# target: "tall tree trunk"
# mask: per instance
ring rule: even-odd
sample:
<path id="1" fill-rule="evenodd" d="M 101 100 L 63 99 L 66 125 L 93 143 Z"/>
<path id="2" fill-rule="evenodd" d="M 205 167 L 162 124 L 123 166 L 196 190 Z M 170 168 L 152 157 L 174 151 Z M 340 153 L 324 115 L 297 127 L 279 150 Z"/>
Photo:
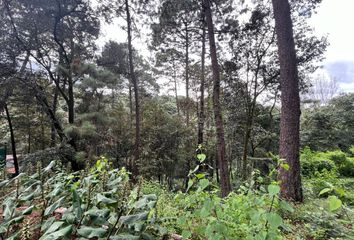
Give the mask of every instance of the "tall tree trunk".
<path id="1" fill-rule="evenodd" d="M 203 11 L 202 22 L 203 20 L 202 39 L 202 43 L 201 62 L 201 74 L 200 93 L 200 108 L 198 126 L 198 144 L 203 144 L 203 135 L 204 131 L 205 113 L 204 95 L 205 87 L 205 48 L 206 29 L 205 22 L 205 17 L 204 10 L 201 11 Z"/>
<path id="2" fill-rule="evenodd" d="M 69 124 L 74 124 L 75 116 L 74 103 L 75 105 L 74 98 L 73 80 L 70 76 L 70 79 L 68 79 L 68 120 Z"/>
<path id="3" fill-rule="evenodd" d="M 217 158 L 219 163 L 220 173 L 221 189 L 222 197 L 226 197 L 231 190 L 230 179 L 227 159 L 225 156 L 225 146 L 224 129 L 222 116 L 222 112 L 220 100 L 220 76 L 219 67 L 217 59 L 215 40 L 214 32 L 214 28 L 211 11 L 210 0 L 205 0 L 204 3 L 206 20 L 208 28 L 210 49 L 210 53 L 212 62 L 212 67 L 214 83 L 213 86 L 213 102 L 215 122 L 216 126 L 217 142 Z"/>
<path id="4" fill-rule="evenodd" d="M 185 67 L 185 73 L 186 91 L 186 125 L 189 126 L 190 114 L 190 105 L 189 100 L 190 102 L 189 95 L 189 38 L 188 25 L 186 22 L 185 27 Z"/>
<path id="5" fill-rule="evenodd" d="M 31 125 L 29 111 L 29 104 L 27 104 L 26 107 L 27 129 L 27 146 L 28 144 L 27 152 L 28 154 L 31 153 L 31 142 L 32 138 Z"/>
<path id="6" fill-rule="evenodd" d="M 5 102 L 4 107 L 6 114 L 7 119 L 10 131 L 11 141 L 12 151 L 14 164 L 15 172 L 16 177 L 19 173 L 19 167 L 16 150 L 16 145 L 14 133 L 13 127 L 10 114 L 8 109 L 7 102 L 6 104 Z"/>
<path id="7" fill-rule="evenodd" d="M 178 100 L 178 88 L 177 79 L 176 68 L 175 59 L 172 60 L 173 68 L 173 75 L 174 85 L 175 97 L 177 112 L 177 113 L 180 118 L 179 98 Z"/>
<path id="8" fill-rule="evenodd" d="M 138 173 L 137 164 L 136 164 L 139 158 L 140 152 L 140 108 L 139 97 L 138 80 L 136 77 L 134 69 L 133 57 L 132 38 L 132 29 L 131 25 L 132 21 L 130 14 L 129 4 L 129 0 L 125 0 L 125 4 L 127 21 L 128 46 L 129 56 L 129 62 L 130 76 L 133 86 L 135 105 L 135 140 L 134 159 L 133 163 L 132 170 L 135 175 L 135 177 Z"/>
<path id="9" fill-rule="evenodd" d="M 281 102 L 280 141 L 279 155 L 288 164 L 290 168 L 288 171 L 283 168 L 279 169 L 279 173 L 278 178 L 281 183 L 281 196 L 286 199 L 293 201 L 303 201 L 300 170 L 299 151 L 299 133 L 300 111 L 299 85 L 297 68 L 297 64 L 290 8 L 288 0 L 272 0 L 274 13 L 278 45 L 278 50 L 280 66 L 281 92 Z"/>
<path id="10" fill-rule="evenodd" d="M 58 100 L 58 96 L 59 92 L 57 88 L 54 89 L 54 94 L 52 107 L 54 115 L 56 115 Z M 52 122 L 51 131 L 51 146 L 54 147 L 56 143 L 56 130 L 54 125 Z"/>

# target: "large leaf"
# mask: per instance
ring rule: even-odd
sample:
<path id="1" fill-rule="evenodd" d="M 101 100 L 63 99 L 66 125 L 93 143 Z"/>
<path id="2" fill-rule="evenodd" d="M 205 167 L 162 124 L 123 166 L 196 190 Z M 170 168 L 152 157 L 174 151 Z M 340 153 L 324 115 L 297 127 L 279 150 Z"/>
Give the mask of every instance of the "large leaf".
<path id="1" fill-rule="evenodd" d="M 97 203 L 100 204 L 98 203 L 103 203 L 108 205 L 117 203 L 117 200 L 115 200 L 108 198 L 103 195 L 99 193 L 99 194 L 96 195 Z"/>
<path id="2" fill-rule="evenodd" d="M 274 212 L 271 213 L 267 213 L 266 218 L 268 221 L 270 227 L 274 229 L 274 228 L 278 228 L 281 224 L 282 226 L 283 221 L 281 217 L 276 213 L 272 213 Z"/>
<path id="3" fill-rule="evenodd" d="M 50 171 L 55 165 L 55 161 L 51 161 L 49 165 L 43 169 L 43 173 Z"/>
<path id="4" fill-rule="evenodd" d="M 339 207 L 340 209 L 342 205 L 342 201 L 335 196 L 329 196 L 328 199 L 329 211 L 335 211 L 339 209 Z"/>
<path id="5" fill-rule="evenodd" d="M 100 238 L 104 236 L 107 231 L 106 229 L 102 228 L 96 228 L 83 226 L 79 229 L 78 230 L 78 234 L 84 237 L 89 238 L 93 238 L 95 237 Z"/>
<path id="6" fill-rule="evenodd" d="M 49 228 L 48 228 L 44 234 L 45 235 L 49 235 L 50 233 L 54 233 L 53 232 L 58 230 L 58 229 L 65 223 L 61 221 L 59 222 L 53 222 Z"/>
<path id="7" fill-rule="evenodd" d="M 31 214 L 33 210 L 33 209 L 36 207 L 32 205 L 32 206 L 29 207 L 22 212 L 22 215 L 27 215 Z"/>
<path id="8" fill-rule="evenodd" d="M 287 211 L 290 212 L 294 212 L 294 209 L 288 202 L 281 200 L 279 204 L 279 205 L 282 209 Z"/>
<path id="9" fill-rule="evenodd" d="M 82 217 L 81 198 L 78 194 L 76 190 L 73 190 L 73 208 L 75 212 L 77 218 L 80 219 Z"/>
<path id="10" fill-rule="evenodd" d="M 4 202 L 3 204 L 4 208 L 3 214 L 4 218 L 4 220 L 10 219 L 12 214 L 15 209 L 16 205 L 15 203 L 16 203 L 15 199 L 11 198 L 7 198 Z"/>
<path id="11" fill-rule="evenodd" d="M 57 231 L 50 233 L 52 234 L 47 235 L 43 235 L 39 240 L 51 240 L 64 239 L 64 237 L 69 237 L 72 231 L 72 226 L 70 225 L 68 226 Z"/>
<path id="12" fill-rule="evenodd" d="M 143 221 L 147 220 L 149 212 L 142 212 L 144 213 L 135 214 L 133 215 L 123 216 L 118 220 L 124 224 L 130 225 L 131 224 L 135 223 L 139 221 Z"/>
<path id="13" fill-rule="evenodd" d="M 53 213 L 57 208 L 59 208 L 64 201 L 64 200 L 66 197 L 67 196 L 63 196 L 51 205 L 46 208 L 44 214 L 44 216 L 46 216 Z"/>
<path id="14" fill-rule="evenodd" d="M 118 235 L 112 236 L 108 239 L 113 240 L 139 240 L 140 238 L 139 236 L 135 236 L 130 234 L 120 234 Z"/>
<path id="15" fill-rule="evenodd" d="M 209 180 L 207 179 L 201 179 L 199 183 L 199 186 L 198 191 L 202 191 L 209 186 Z"/>
<path id="16" fill-rule="evenodd" d="M 280 187 L 277 185 L 272 184 L 268 186 L 268 191 L 271 196 L 273 196 L 278 195 L 280 191 Z"/>

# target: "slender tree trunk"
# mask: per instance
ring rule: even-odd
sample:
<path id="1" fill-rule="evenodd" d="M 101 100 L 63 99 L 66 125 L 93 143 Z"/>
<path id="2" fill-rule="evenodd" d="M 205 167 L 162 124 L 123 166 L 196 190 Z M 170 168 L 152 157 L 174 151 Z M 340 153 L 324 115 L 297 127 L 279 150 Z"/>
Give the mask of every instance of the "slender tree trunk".
<path id="1" fill-rule="evenodd" d="M 29 154 L 31 151 L 31 138 L 32 140 L 31 126 L 29 110 L 29 106 L 27 103 L 26 107 L 26 111 L 27 125 L 27 153 Z"/>
<path id="2" fill-rule="evenodd" d="M 130 80 L 129 85 L 129 103 L 130 119 L 130 127 L 131 131 L 133 128 L 133 124 L 134 120 L 133 115 L 133 107 L 132 92 L 132 85 Z"/>
<path id="3" fill-rule="evenodd" d="M 189 95 L 189 37 L 188 26 L 189 25 L 185 24 L 185 63 L 185 73 L 186 91 L 186 125 L 189 126 L 190 116 L 190 105 L 189 100 L 190 102 Z"/>
<path id="4" fill-rule="evenodd" d="M 281 183 L 281 196 L 286 199 L 293 201 L 303 201 L 300 170 L 299 151 L 299 133 L 300 111 L 299 85 L 298 80 L 297 64 L 290 8 L 288 0 L 272 0 L 275 19 L 275 23 L 277 36 L 280 67 L 281 91 L 281 103 L 280 142 L 279 156 L 288 164 L 290 168 L 288 171 L 283 168 L 279 169 L 279 173 L 278 178 Z"/>
<path id="5" fill-rule="evenodd" d="M 129 0 L 125 0 L 125 4 L 127 21 L 128 45 L 129 57 L 129 62 L 130 76 L 133 86 L 134 93 L 135 107 L 135 140 L 134 159 L 133 163 L 132 170 L 135 176 L 138 174 L 137 163 L 140 153 L 140 108 L 139 97 L 138 80 L 136 77 L 134 69 L 133 57 L 132 38 L 132 31 L 131 22 L 132 20 L 130 14 L 129 4 Z"/>
<path id="6" fill-rule="evenodd" d="M 217 142 L 217 158 L 219 163 L 220 173 L 221 187 L 222 197 L 226 197 L 231 190 L 230 179 L 227 159 L 225 156 L 225 142 L 223 121 L 222 116 L 222 112 L 220 100 L 220 76 L 219 67 L 217 59 L 215 40 L 214 32 L 214 28 L 211 11 L 210 0 L 205 0 L 204 3 L 206 20 L 208 28 L 210 49 L 210 53 L 212 62 L 212 67 L 214 83 L 213 86 L 213 101 L 215 122 L 216 126 Z"/>
<path id="7" fill-rule="evenodd" d="M 52 107 L 54 115 L 56 115 L 58 99 L 58 95 L 59 93 L 57 88 L 54 89 L 54 94 Z M 52 122 L 51 131 L 51 146 L 54 147 L 56 143 L 56 130 L 54 125 Z"/>
<path id="8" fill-rule="evenodd" d="M 16 150 L 16 145 L 14 133 L 13 127 L 10 114 L 8 109 L 7 102 L 6 104 L 5 102 L 4 107 L 6 114 L 7 119 L 10 131 L 11 141 L 12 151 L 14 164 L 15 172 L 16 177 L 19 173 L 19 167 Z"/>
<path id="9" fill-rule="evenodd" d="M 173 59 L 173 75 L 174 85 L 175 97 L 177 112 L 178 116 L 180 116 L 179 100 L 178 97 L 178 90 L 177 79 L 176 68 L 175 59 Z"/>
<path id="10" fill-rule="evenodd" d="M 68 106 L 68 118 L 69 124 L 74 124 L 75 119 L 74 100 L 73 79 L 68 79 L 68 99 L 69 97 Z"/>
<path id="11" fill-rule="evenodd" d="M 198 126 L 198 144 L 203 144 L 204 123 L 205 121 L 205 106 L 204 102 L 205 80 L 205 45 L 206 31 L 205 22 L 204 9 L 202 18 L 203 22 L 202 37 L 202 44 L 201 63 L 201 75 L 200 94 L 200 108 Z"/>

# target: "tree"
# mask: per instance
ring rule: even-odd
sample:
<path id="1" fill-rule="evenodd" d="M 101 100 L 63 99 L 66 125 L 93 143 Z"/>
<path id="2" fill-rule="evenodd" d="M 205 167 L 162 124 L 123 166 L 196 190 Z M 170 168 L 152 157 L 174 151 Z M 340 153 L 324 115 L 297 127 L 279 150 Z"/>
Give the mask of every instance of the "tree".
<path id="1" fill-rule="evenodd" d="M 209 42 L 210 48 L 210 52 L 212 64 L 213 80 L 213 104 L 215 121 L 217 138 L 217 158 L 219 163 L 221 179 L 221 189 L 222 197 L 226 197 L 231 190 L 229 171 L 228 166 L 228 162 L 226 156 L 226 152 L 224 132 L 224 125 L 222 116 L 222 112 L 220 100 L 220 77 L 219 66 L 217 57 L 214 32 L 214 28 L 210 3 L 210 0 L 206 0 L 202 3 L 204 4 L 206 21 L 208 29 Z"/>
<path id="2" fill-rule="evenodd" d="M 290 11 L 290 6 L 288 1 L 280 0 L 272 0 L 275 20 L 280 68 L 281 90 L 281 105 L 280 140 L 279 152 L 280 158 L 284 159 L 289 166 L 288 170 L 284 168 L 280 168 L 278 177 L 281 183 L 281 196 L 286 199 L 299 202 L 303 201 L 300 170 L 299 147 L 300 147 L 299 136 L 300 112 L 299 81 L 297 69 L 297 61 L 293 33 L 293 29 Z"/>

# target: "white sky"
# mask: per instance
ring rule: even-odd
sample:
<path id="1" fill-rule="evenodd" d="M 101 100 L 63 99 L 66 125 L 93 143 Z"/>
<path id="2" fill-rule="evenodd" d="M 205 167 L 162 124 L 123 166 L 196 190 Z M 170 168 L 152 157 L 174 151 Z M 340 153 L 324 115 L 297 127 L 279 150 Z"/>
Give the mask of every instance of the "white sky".
<path id="1" fill-rule="evenodd" d="M 327 58 L 326 62 L 342 61 L 340 60 L 350 61 L 354 61 L 354 30 L 353 26 L 354 22 L 354 0 L 323 0 L 318 10 L 317 14 L 313 16 L 310 23 L 315 27 L 316 31 L 320 34 L 329 34 L 328 36 L 330 45 L 327 50 L 326 56 Z"/>
<path id="2" fill-rule="evenodd" d="M 317 11 L 317 14 L 310 19 L 310 23 L 318 34 L 322 36 L 328 34 L 329 45 L 325 54 L 326 59 L 324 60 L 323 65 L 324 65 L 336 62 L 348 62 L 350 69 L 354 69 L 354 0 L 323 0 Z M 104 25 L 102 31 L 103 36 L 102 36 L 99 41 L 101 47 L 105 41 L 114 40 L 120 42 L 126 42 L 126 33 L 117 26 L 120 24 L 125 24 L 123 20 L 116 21 L 113 26 Z M 151 56 L 147 48 L 147 43 L 143 41 L 147 36 L 141 36 L 141 38 L 135 38 L 133 43 L 135 48 L 136 48 L 145 56 Z M 343 82 L 339 79 L 340 88 L 345 92 L 354 92 L 354 73 L 351 73 L 349 76 L 353 75 L 353 81 L 347 79 Z M 147 30 L 141 32 L 142 35 L 149 30 Z"/>

